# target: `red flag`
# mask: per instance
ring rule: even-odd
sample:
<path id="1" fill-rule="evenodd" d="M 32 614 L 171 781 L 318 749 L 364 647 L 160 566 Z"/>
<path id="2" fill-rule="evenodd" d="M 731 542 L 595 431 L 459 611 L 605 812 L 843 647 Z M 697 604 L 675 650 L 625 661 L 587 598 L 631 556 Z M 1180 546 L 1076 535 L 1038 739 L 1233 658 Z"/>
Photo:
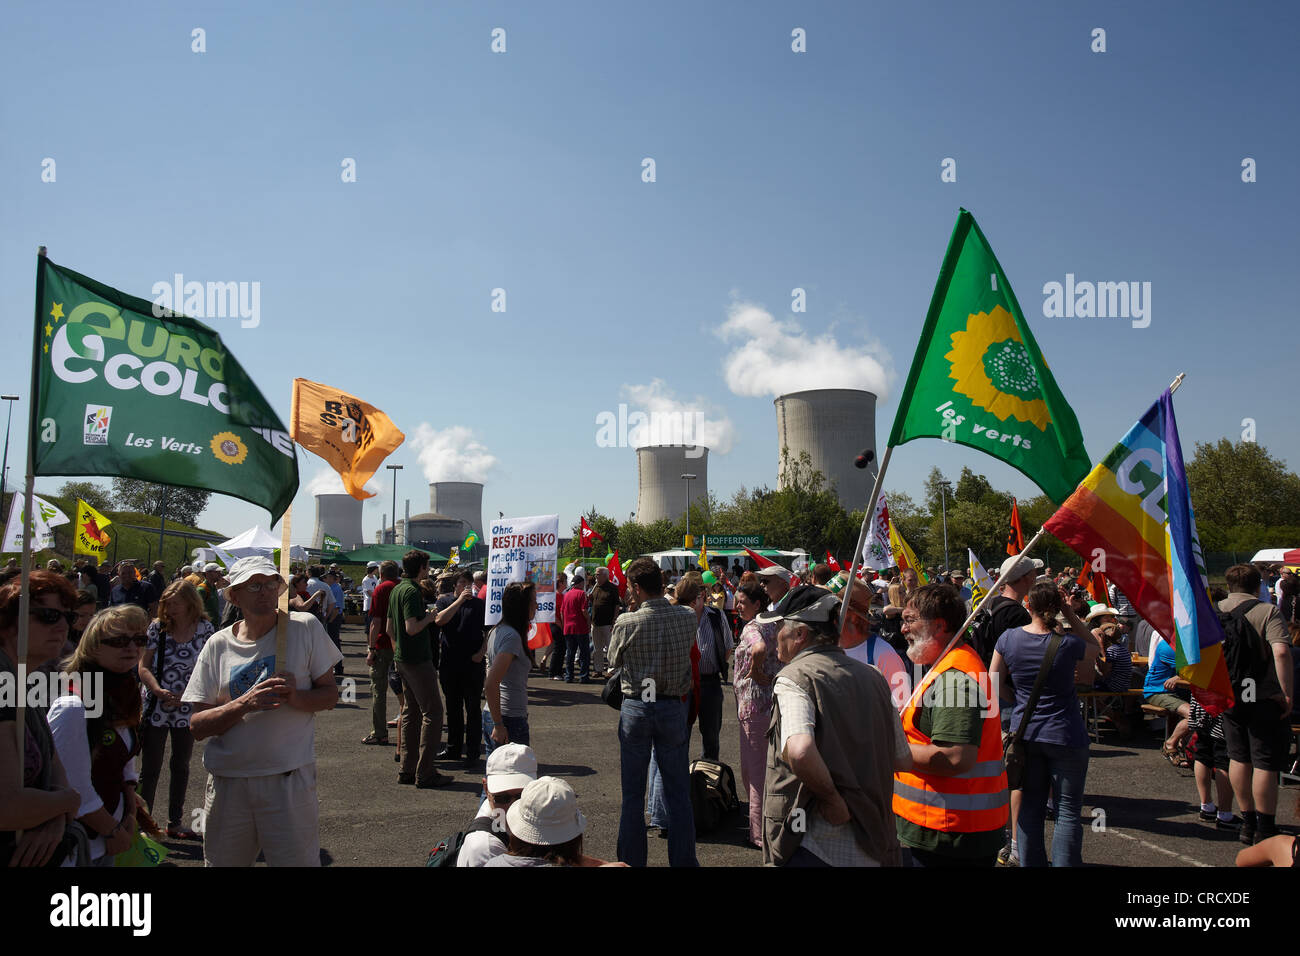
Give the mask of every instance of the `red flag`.
<path id="1" fill-rule="evenodd" d="M 593 539 L 606 540 L 601 535 L 589 526 L 584 515 L 581 519 L 580 532 L 580 547 L 585 548 L 591 547 Z"/>
<path id="2" fill-rule="evenodd" d="M 1104 605 L 1109 605 L 1108 583 L 1103 573 L 1099 572 L 1093 572 L 1089 563 L 1085 562 L 1077 581 L 1079 585 L 1085 587 L 1089 592 L 1094 600 Z"/>
<path id="3" fill-rule="evenodd" d="M 1013 497 L 1011 522 L 1007 540 L 1007 555 L 1012 556 L 1019 555 L 1024 549 L 1024 542 L 1017 502 Z"/>
<path id="4" fill-rule="evenodd" d="M 840 565 L 836 558 L 827 549 L 826 553 L 827 563 L 831 570 L 838 573 L 842 570 Z"/>
<path id="5" fill-rule="evenodd" d="M 776 562 L 756 553 L 748 547 L 744 547 L 745 551 L 752 560 L 754 560 L 760 569 L 766 567 L 773 566 Z"/>
<path id="6" fill-rule="evenodd" d="M 622 569 L 617 550 L 615 550 L 607 560 L 606 566 L 609 571 L 611 580 L 617 585 L 619 592 L 620 598 L 626 598 L 627 583 L 625 575 Z"/>
<path id="7" fill-rule="evenodd" d="M 552 640 L 550 628 L 550 623 L 542 622 L 534 622 L 530 626 L 527 642 L 527 646 L 531 649 L 536 650 L 551 644 Z"/>

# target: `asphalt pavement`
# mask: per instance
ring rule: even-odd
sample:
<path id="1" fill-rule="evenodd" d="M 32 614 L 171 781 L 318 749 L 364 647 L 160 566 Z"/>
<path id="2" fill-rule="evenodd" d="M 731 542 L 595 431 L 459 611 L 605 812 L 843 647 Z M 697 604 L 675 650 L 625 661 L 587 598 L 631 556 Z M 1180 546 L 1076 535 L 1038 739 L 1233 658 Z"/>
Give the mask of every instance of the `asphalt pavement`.
<path id="1" fill-rule="evenodd" d="M 483 771 L 465 772 L 459 762 L 438 765 L 456 781 L 444 789 L 422 790 L 398 784 L 395 748 L 360 744 L 370 729 L 371 690 L 366 669 L 364 640 L 360 627 L 344 627 L 345 672 L 356 698 L 316 717 L 316 740 L 322 862 L 335 866 L 422 866 L 431 847 L 467 826 L 477 809 Z M 1235 836 L 1198 822 L 1198 800 L 1191 771 L 1176 769 L 1160 757 L 1161 733 L 1153 721 L 1126 742 L 1108 736 L 1092 747 L 1085 794 L 1083 859 L 1087 866 L 1232 866 L 1240 846 Z M 600 686 L 554 682 L 535 671 L 529 682 L 529 722 L 541 773 L 564 778 L 573 786 L 588 822 L 584 849 L 592 856 L 614 860 L 621 800 L 617 713 L 600 700 Z M 747 845 L 744 805 L 719 831 L 697 839 L 697 855 L 701 866 L 760 866 L 761 853 Z M 733 693 L 727 686 L 720 759 L 732 767 L 740 784 L 738 732 Z M 187 823 L 194 807 L 201 807 L 205 783 L 200 744 L 196 745 L 186 801 Z M 203 864 L 200 844 L 167 839 L 169 865 L 192 866 Z M 1279 803 L 1278 824 L 1296 833 L 1296 787 L 1283 787 Z M 666 841 L 648 831 L 649 865 L 667 866 Z M 160 808 L 167 807 L 168 773 L 164 767 L 155 803 Z M 699 756 L 702 746 L 698 728 L 692 732 L 692 756 Z M 396 700 L 386 686 L 389 716 L 396 716 Z"/>

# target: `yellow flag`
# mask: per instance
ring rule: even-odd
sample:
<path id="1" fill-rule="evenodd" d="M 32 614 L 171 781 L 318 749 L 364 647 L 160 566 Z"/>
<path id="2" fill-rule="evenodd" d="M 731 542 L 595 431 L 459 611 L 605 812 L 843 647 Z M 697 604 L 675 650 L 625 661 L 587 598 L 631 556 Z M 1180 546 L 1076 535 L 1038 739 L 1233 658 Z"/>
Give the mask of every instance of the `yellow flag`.
<path id="1" fill-rule="evenodd" d="M 382 463 L 404 440 L 405 436 L 383 412 L 347 393 L 298 377 L 294 382 L 290 433 L 294 441 L 323 459 L 340 474 L 347 493 L 358 500 L 374 496 L 363 487 Z"/>
<path id="2" fill-rule="evenodd" d="M 972 607 L 978 604 L 984 596 L 995 584 L 989 573 L 982 565 L 974 554 L 973 549 L 968 549 L 970 581 L 969 586 L 972 593 Z"/>
<path id="3" fill-rule="evenodd" d="M 701 548 L 698 563 L 699 567 L 704 571 L 708 571 L 707 554 L 707 539 L 703 536 L 701 536 Z"/>
<path id="4" fill-rule="evenodd" d="M 74 554 L 83 554 L 101 558 L 105 555 L 110 539 L 104 529 L 112 523 L 83 500 L 77 498 L 77 517 L 75 531 Z"/>
<path id="5" fill-rule="evenodd" d="M 910 547 L 898 532 L 891 518 L 889 525 L 890 546 L 895 565 L 901 570 L 911 568 L 916 572 L 921 583 L 929 583 L 927 575 L 923 571 Z"/>

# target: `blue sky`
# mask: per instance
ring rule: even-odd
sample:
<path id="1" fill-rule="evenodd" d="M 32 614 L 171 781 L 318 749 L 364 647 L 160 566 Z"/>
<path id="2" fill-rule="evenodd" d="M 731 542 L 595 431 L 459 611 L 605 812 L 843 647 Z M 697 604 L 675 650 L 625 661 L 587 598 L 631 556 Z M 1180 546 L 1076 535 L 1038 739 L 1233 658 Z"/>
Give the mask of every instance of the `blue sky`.
<path id="1" fill-rule="evenodd" d="M 398 510 L 429 506 L 416 434 L 429 436 L 428 477 L 485 479 L 484 514 L 558 513 L 564 529 L 589 505 L 622 520 L 637 506 L 635 451 L 596 445 L 596 416 L 631 398 L 704 411 L 729 452 L 709 455 L 711 490 L 776 483 L 776 420 L 765 376 L 734 371 L 745 338 L 717 335 L 732 313 L 768 324 L 774 381 L 826 385 L 813 341 L 829 335 L 845 353 L 844 373 L 881 388 L 876 429 L 887 435 L 958 207 L 971 209 L 994 248 L 1095 458 L 1104 455 L 1180 370 L 1189 375 L 1175 402 L 1187 457 L 1196 442 L 1241 437 L 1243 419 L 1254 419 L 1258 441 L 1296 468 L 1300 455 L 1288 394 L 1295 367 L 1297 68 L 1291 47 L 1300 19 L 1294 4 L 821 3 L 491 4 L 48 4 L 9 8 L 0 42 L 0 298 L 11 348 L 0 354 L 0 389 L 27 397 L 34 251 L 45 243 L 54 261 L 148 299 L 155 281 L 259 281 L 260 325 L 207 319 L 285 417 L 295 374 L 336 385 L 384 409 L 411 438 L 399 452 Z M 1070 274 L 1078 280 L 1151 282 L 1151 320 L 1044 318 L 1042 286 Z M 926 440 L 897 449 L 885 485 L 915 495 L 932 464 L 954 477 L 966 464 L 1023 497 L 1037 490 L 1011 468 L 969 449 Z M 243 501 L 214 496 L 202 523 L 233 534 L 269 516 Z M 308 486 L 324 464 L 302 451 L 293 540 L 307 542 L 315 516 Z M 386 471 L 364 513 L 368 539 L 392 505 Z M 26 418 L 15 415 L 9 485 L 17 483 Z M 791 289 L 806 289 L 807 312 L 791 313 Z M 957 182 L 940 182 L 941 161 L 956 159 Z M 1242 158 L 1256 160 L 1258 182 L 1242 183 Z M 807 53 L 791 52 L 792 29 L 805 29 Z M 206 53 L 191 52 L 193 28 L 206 30 Z M 356 183 L 341 182 L 343 159 L 356 159 Z M 490 51 L 495 27 L 506 30 L 506 53 Z M 1106 53 L 1090 51 L 1095 27 L 1106 30 Z M 56 182 L 40 181 L 44 158 L 56 160 Z M 642 182 L 643 158 L 654 158 L 656 182 Z M 491 311 L 495 288 L 506 290 L 506 312 Z"/>

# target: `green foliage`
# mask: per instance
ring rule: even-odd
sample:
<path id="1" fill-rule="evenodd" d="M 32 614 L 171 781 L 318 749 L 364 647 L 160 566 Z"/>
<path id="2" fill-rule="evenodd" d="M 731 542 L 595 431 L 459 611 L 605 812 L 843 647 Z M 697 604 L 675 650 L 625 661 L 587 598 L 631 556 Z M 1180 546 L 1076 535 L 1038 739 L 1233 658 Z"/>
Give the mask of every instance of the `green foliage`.
<path id="1" fill-rule="evenodd" d="M 1291 532 L 1300 522 L 1300 477 L 1288 470 L 1283 462 L 1271 456 L 1263 446 L 1253 442 L 1240 441 L 1235 444 L 1224 438 L 1215 443 L 1197 443 L 1194 454 L 1186 468 L 1197 528 L 1204 550 L 1255 550 L 1268 547 L 1296 547 L 1298 542 Z"/>
<path id="2" fill-rule="evenodd" d="M 118 508 L 158 517 L 165 515 L 169 524 L 174 521 L 178 524 L 193 525 L 201 514 L 211 496 L 211 492 L 205 490 L 150 483 L 137 479 L 115 477 L 112 482 L 113 498 Z"/>
<path id="3" fill-rule="evenodd" d="M 75 507 L 75 499 L 79 498 L 101 513 L 106 512 L 111 506 L 110 496 L 98 485 L 90 481 L 67 481 L 59 489 L 58 494 L 63 497 L 73 502 Z M 69 513 L 69 517 L 75 520 L 75 514 Z"/>

